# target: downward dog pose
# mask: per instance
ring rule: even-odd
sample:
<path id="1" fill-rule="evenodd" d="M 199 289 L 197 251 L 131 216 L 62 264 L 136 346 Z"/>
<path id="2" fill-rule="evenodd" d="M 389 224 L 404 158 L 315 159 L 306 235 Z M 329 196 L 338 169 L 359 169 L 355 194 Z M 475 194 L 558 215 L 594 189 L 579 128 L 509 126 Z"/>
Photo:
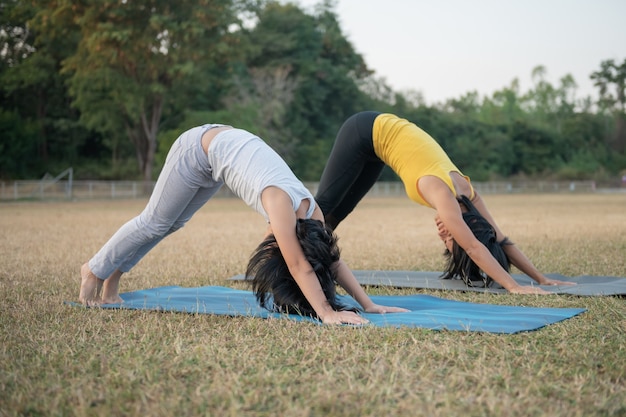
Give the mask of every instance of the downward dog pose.
<path id="1" fill-rule="evenodd" d="M 274 248 L 274 252 L 256 250 L 267 255 L 261 260 L 252 258 L 248 270 L 261 272 L 253 280 L 257 297 L 265 307 L 288 311 L 298 311 L 316 316 L 325 323 L 339 323 L 362 324 L 368 321 L 353 311 L 349 311 L 335 299 L 335 280 L 361 305 L 364 311 L 378 313 L 408 311 L 400 308 L 375 305 L 364 292 L 345 263 L 340 259 L 334 236 L 323 224 L 323 216 L 312 195 L 295 176 L 284 161 L 258 137 L 244 130 L 217 124 L 207 124 L 187 131 L 178 138 L 171 148 L 150 200 L 143 212 L 122 226 L 92 258 L 82 266 L 79 300 L 87 306 L 123 302 L 119 294 L 119 284 L 122 274 L 128 271 L 166 236 L 179 229 L 225 184 L 256 211 L 265 217 L 269 224 L 266 239 L 259 248 Z M 290 297 L 277 298 L 272 305 L 264 291 L 274 292 L 275 281 L 292 281 Z M 268 280 L 265 269 L 256 267 L 269 259 L 282 266 L 282 274 L 269 285 L 264 285 Z M 326 275 L 318 277 L 318 270 L 324 270 Z M 315 251 L 305 250 L 308 246 L 316 247 Z"/>
<path id="2" fill-rule="evenodd" d="M 521 286 L 509 275 L 510 263 L 542 285 L 560 285 L 569 283 L 550 279 L 537 270 L 530 260 L 499 229 L 480 196 L 474 190 L 468 177 L 463 175 L 436 141 L 416 125 L 395 115 L 366 111 L 354 115 L 347 119 L 340 129 L 320 181 L 316 199 L 325 216 L 326 224 L 333 229 L 352 211 L 377 180 L 386 163 L 402 178 L 408 196 L 413 201 L 436 210 L 436 220 L 439 236 L 445 242 L 448 264 L 443 278 L 461 277 L 468 285 L 489 285 L 491 278 L 511 293 L 550 294 L 541 288 L 528 286 Z"/>

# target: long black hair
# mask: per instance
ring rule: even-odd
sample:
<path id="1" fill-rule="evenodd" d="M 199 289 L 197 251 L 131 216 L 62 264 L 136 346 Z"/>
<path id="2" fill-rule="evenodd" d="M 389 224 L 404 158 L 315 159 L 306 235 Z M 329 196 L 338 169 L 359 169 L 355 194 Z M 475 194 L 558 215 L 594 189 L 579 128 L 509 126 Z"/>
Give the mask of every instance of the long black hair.
<path id="1" fill-rule="evenodd" d="M 510 272 L 510 261 L 503 249 L 504 245 L 513 244 L 506 238 L 499 242 L 497 241 L 496 232 L 494 228 L 479 212 L 467 196 L 462 195 L 456 199 L 466 207 L 467 211 L 463 213 L 463 219 L 474 235 L 488 250 L 500 265 L 508 272 Z M 453 238 L 453 246 L 452 251 L 446 249 L 444 255 L 448 261 L 442 279 L 462 279 L 467 286 L 476 287 L 488 287 L 492 285 L 493 279 L 482 271 L 469 256 L 464 249 L 459 246 Z"/>
<path id="2" fill-rule="evenodd" d="M 271 311 L 298 314 L 307 316 L 318 317 L 291 274 L 273 234 L 267 237 L 254 251 L 248 263 L 245 276 L 247 280 L 251 280 L 253 292 L 261 306 Z M 337 311 L 349 310 L 356 311 L 357 309 L 343 305 L 338 300 L 336 292 L 336 273 L 333 265 L 341 258 L 336 235 L 320 221 L 311 219 L 298 219 L 296 225 L 296 235 L 306 258 L 314 269 L 323 291 L 332 308 Z"/>

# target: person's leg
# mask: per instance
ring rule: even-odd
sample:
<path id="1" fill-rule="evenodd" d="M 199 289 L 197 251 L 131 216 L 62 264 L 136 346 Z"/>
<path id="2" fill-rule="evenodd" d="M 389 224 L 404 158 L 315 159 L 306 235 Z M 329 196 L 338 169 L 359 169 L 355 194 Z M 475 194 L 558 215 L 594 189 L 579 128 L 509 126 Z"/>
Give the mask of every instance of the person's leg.
<path id="1" fill-rule="evenodd" d="M 119 296 L 119 284 L 122 274 L 128 271 L 159 242 L 168 235 L 181 228 L 195 213 L 200 208 L 201 208 L 220 187 L 203 188 L 199 189 L 195 196 L 165 234 L 142 245 L 137 251 L 133 257 L 129 259 L 112 272 L 106 280 L 99 280 L 91 271 L 87 262 L 83 267 L 82 276 L 91 280 L 92 284 L 97 286 L 91 290 L 89 285 L 86 285 L 85 291 L 92 291 L 98 300 L 90 303 L 90 305 L 120 303 L 124 301 Z M 97 298 L 100 291 L 101 289 L 101 298 Z"/>
<path id="2" fill-rule="evenodd" d="M 184 134 L 172 148 L 148 204 L 141 214 L 122 226 L 89 262 L 81 269 L 82 281 L 80 296 L 82 303 L 89 305 L 112 300 L 119 301 L 119 280 L 122 274 L 129 271 L 144 255 L 166 236 L 183 226 L 191 217 L 220 187 L 222 183 L 216 183 L 212 180 L 207 160 L 201 148 L 198 135 L 202 133 L 193 129 Z M 102 280 L 110 278 L 115 280 L 104 286 L 102 300 L 92 294 L 98 289 L 93 278 Z"/>
<path id="3" fill-rule="evenodd" d="M 372 131 L 374 121 L 379 113 L 375 112 L 362 112 L 354 115 L 346 120 L 339 131 L 328 160 L 321 177 L 315 198 L 325 217 L 327 223 L 333 230 L 349 214 L 377 180 L 385 164 L 375 155 L 373 146 Z"/>
<path id="4" fill-rule="evenodd" d="M 121 277 L 123 273 L 119 270 L 115 270 L 107 279 L 103 281 L 102 288 L 101 304 L 114 304 L 123 302 L 122 298 L 119 295 L 119 285 Z"/>
<path id="5" fill-rule="evenodd" d="M 333 229 L 351 213 L 356 206 L 369 191 L 378 179 L 385 165 L 383 162 L 378 160 L 364 164 L 360 174 L 351 186 L 340 202 L 333 211 L 329 220 L 329 224 Z"/>
<path id="6" fill-rule="evenodd" d="M 91 271 L 87 262 L 81 266 L 81 283 L 79 293 L 79 302 L 87 306 L 92 306 L 99 305 L 101 302 L 100 294 L 102 290 L 103 280 L 98 279 Z"/>

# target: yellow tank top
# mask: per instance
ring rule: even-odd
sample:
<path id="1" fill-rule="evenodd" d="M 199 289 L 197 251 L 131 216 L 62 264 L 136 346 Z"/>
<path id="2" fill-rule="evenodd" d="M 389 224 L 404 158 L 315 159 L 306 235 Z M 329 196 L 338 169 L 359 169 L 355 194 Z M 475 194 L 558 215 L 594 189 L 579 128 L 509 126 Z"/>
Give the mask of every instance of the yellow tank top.
<path id="1" fill-rule="evenodd" d="M 427 133 L 411 122 L 391 114 L 382 114 L 375 118 L 373 129 L 373 142 L 376 155 L 391 168 L 403 181 L 407 195 L 413 201 L 425 206 L 432 207 L 423 197 L 420 193 L 417 186 L 418 180 L 424 176 L 434 176 L 441 179 L 450 189 L 456 197 L 456 192 L 449 174 L 455 171 L 462 175 L 461 171 L 455 166 L 440 145 Z M 470 197 L 473 198 L 473 188 Z M 469 177 L 464 176 L 469 182 Z"/>

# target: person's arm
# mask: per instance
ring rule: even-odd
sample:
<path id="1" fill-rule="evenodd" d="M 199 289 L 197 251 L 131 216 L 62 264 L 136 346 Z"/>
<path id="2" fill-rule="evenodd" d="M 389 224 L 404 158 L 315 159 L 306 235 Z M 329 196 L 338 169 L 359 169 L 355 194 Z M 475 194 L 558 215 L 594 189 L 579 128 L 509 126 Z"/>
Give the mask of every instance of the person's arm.
<path id="1" fill-rule="evenodd" d="M 305 256 L 295 233 L 296 219 L 290 198 L 284 191 L 274 187 L 269 187 L 262 193 L 262 203 L 269 217 L 271 230 L 275 238 L 289 270 L 305 297 L 322 321 L 327 324 L 366 324 L 368 320 L 351 311 L 335 311 L 326 298 L 315 272 Z"/>
<path id="2" fill-rule="evenodd" d="M 389 313 L 406 312 L 411 311 L 404 308 L 380 305 L 374 303 L 358 282 L 352 271 L 344 261 L 341 259 L 333 265 L 335 272 L 335 277 L 338 284 L 353 298 L 359 303 L 365 312 L 372 313 L 381 313 L 379 314 Z M 325 223 L 324 216 L 319 206 L 316 206 L 311 218 Z"/>
<path id="3" fill-rule="evenodd" d="M 575 285 L 575 283 L 550 279 L 540 272 L 521 250 L 511 242 L 503 245 L 503 249 L 508 257 L 512 265 L 518 268 L 519 270 L 533 279 L 540 285 Z M 498 226 L 490 213 L 481 197 L 476 193 L 472 202 L 481 214 L 494 228 L 496 232 L 496 238 L 498 242 L 503 241 L 506 237 Z"/>
<path id="4" fill-rule="evenodd" d="M 519 285 L 510 275 L 495 259 L 488 250 L 474 235 L 463 219 L 461 209 L 457 200 L 447 187 L 441 180 L 432 178 L 427 181 L 420 180 L 420 190 L 430 204 L 435 208 L 442 223 L 457 243 L 477 265 L 481 269 L 495 281 L 508 291 L 512 293 L 523 294 L 551 294 L 539 287 L 523 286 Z M 485 210 L 484 203 L 480 202 Z M 487 217 L 488 222 L 493 220 Z"/>
<path id="5" fill-rule="evenodd" d="M 344 261 L 340 259 L 335 265 L 337 283 L 351 296 L 360 304 L 365 312 L 372 313 L 393 313 L 406 312 L 410 310 L 404 308 L 380 305 L 374 303 L 358 282 L 351 270 Z"/>

